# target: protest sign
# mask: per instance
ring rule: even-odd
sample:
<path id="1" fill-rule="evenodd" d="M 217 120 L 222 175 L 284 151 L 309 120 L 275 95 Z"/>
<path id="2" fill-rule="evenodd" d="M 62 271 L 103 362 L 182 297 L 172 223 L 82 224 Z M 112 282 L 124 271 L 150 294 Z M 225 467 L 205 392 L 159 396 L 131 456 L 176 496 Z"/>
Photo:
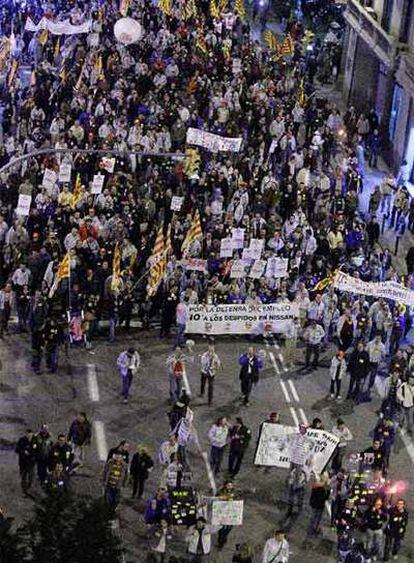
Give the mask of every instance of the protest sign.
<path id="1" fill-rule="evenodd" d="M 232 73 L 236 75 L 241 73 L 242 71 L 242 62 L 240 58 L 234 58 L 232 64 Z"/>
<path id="2" fill-rule="evenodd" d="M 256 279 L 262 277 L 263 274 L 266 266 L 266 261 L 264 260 L 255 260 L 251 268 L 249 273 L 249 277 Z"/>
<path id="3" fill-rule="evenodd" d="M 21 216 L 27 216 L 29 215 L 32 198 L 30 195 L 20 194 L 18 200 L 18 204 L 16 210 L 16 215 Z"/>
<path id="4" fill-rule="evenodd" d="M 284 468 L 290 468 L 292 446 L 298 433 L 297 428 L 284 425 L 268 423 L 263 423 L 258 442 L 254 461 L 255 465 L 274 466 Z M 332 434 L 323 430 L 315 429 L 308 429 L 306 434 L 308 450 L 307 462 L 310 468 L 319 474 L 324 470 L 336 448 L 339 442 L 338 438 Z"/>
<path id="5" fill-rule="evenodd" d="M 403 303 L 409 306 L 414 306 L 414 291 L 411 289 L 392 281 L 380 282 L 366 282 L 342 272 L 336 272 L 332 286 L 340 290 L 363 295 L 372 296 L 378 298 L 388 299 Z"/>
<path id="6" fill-rule="evenodd" d="M 238 526 L 243 524 L 243 518 L 244 500 L 223 500 L 215 499 L 212 503 L 212 511 L 211 522 L 212 526 L 223 526 L 227 525 L 232 526 Z"/>
<path id="7" fill-rule="evenodd" d="M 264 240 L 262 239 L 256 239 L 252 238 L 249 246 L 251 258 L 255 260 L 260 260 L 264 245 Z"/>
<path id="8" fill-rule="evenodd" d="M 287 273 L 288 267 L 288 259 L 276 257 L 268 258 L 266 270 L 266 277 L 272 277 L 279 278 L 286 277 L 288 272 Z"/>
<path id="9" fill-rule="evenodd" d="M 242 260 L 249 265 L 250 265 L 253 260 L 251 253 L 251 249 L 249 248 L 244 248 L 242 252 Z"/>
<path id="10" fill-rule="evenodd" d="M 171 514 L 172 524 L 189 526 L 195 523 L 197 514 L 196 507 L 196 502 L 193 491 L 187 488 L 177 489 L 179 488 L 171 490 L 169 494 L 171 503 Z"/>
<path id="11" fill-rule="evenodd" d="M 183 266 L 186 270 L 205 272 L 207 271 L 207 260 L 196 258 L 189 258 L 181 262 Z"/>
<path id="12" fill-rule="evenodd" d="M 173 211 L 180 211 L 184 200 L 184 197 L 177 196 L 173 196 L 171 202 L 170 209 Z"/>
<path id="13" fill-rule="evenodd" d="M 245 265 L 244 261 L 242 260 L 234 260 L 231 269 L 230 274 L 230 278 L 242 278 L 246 276 Z"/>
<path id="14" fill-rule="evenodd" d="M 242 144 L 243 138 L 227 138 L 202 130 L 189 127 L 187 131 L 186 139 L 186 143 L 192 145 L 200 146 L 212 152 L 226 151 L 227 152 L 239 152 Z"/>
<path id="15" fill-rule="evenodd" d="M 233 239 L 229 238 L 224 238 L 221 240 L 220 247 L 220 256 L 221 258 L 225 258 L 232 257 L 233 253 Z"/>
<path id="16" fill-rule="evenodd" d="M 103 157 L 101 160 L 101 165 L 107 172 L 112 174 L 114 171 L 116 159 L 115 158 L 111 158 Z"/>
<path id="17" fill-rule="evenodd" d="M 60 165 L 59 170 L 59 182 L 62 183 L 70 183 L 71 177 L 71 171 L 72 167 L 71 164 L 66 163 L 62 162 Z"/>
<path id="18" fill-rule="evenodd" d="M 46 189 L 49 194 L 51 193 L 54 187 L 57 180 L 57 175 L 55 171 L 50 169 L 45 168 L 43 176 L 42 184 Z"/>
<path id="19" fill-rule="evenodd" d="M 284 333 L 289 327 L 291 322 L 299 317 L 299 310 L 297 304 L 288 302 L 280 303 L 254 305 L 240 304 L 218 305 L 189 305 L 189 317 L 186 326 L 187 333 L 202 334 L 262 334 L 266 331 L 277 333 Z"/>
<path id="20" fill-rule="evenodd" d="M 233 248 L 236 249 L 242 249 L 244 245 L 245 228 L 233 228 L 232 231 Z"/>
<path id="21" fill-rule="evenodd" d="M 91 191 L 92 194 L 99 194 L 102 192 L 105 178 L 106 177 L 102 174 L 95 174 L 93 178 L 93 181 Z"/>

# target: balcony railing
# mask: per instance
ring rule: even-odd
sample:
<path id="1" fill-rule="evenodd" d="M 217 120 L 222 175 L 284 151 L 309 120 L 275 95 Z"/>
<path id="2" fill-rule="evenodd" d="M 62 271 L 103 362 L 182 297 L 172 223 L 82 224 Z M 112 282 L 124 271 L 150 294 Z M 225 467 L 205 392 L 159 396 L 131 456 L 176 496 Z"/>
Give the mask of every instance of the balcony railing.
<path id="1" fill-rule="evenodd" d="M 389 65 L 393 63 L 396 54 L 397 42 L 392 36 L 382 29 L 381 24 L 369 14 L 364 6 L 357 0 L 348 0 L 347 8 L 344 15 L 346 20 L 349 24 L 364 40 L 376 53 L 379 58 L 385 63 Z"/>

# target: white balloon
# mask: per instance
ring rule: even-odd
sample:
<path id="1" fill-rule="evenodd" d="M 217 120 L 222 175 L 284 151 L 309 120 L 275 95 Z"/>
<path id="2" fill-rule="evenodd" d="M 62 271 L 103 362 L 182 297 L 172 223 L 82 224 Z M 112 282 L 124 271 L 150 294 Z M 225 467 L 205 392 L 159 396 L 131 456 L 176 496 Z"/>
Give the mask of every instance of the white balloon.
<path id="1" fill-rule="evenodd" d="M 127 45 L 135 43 L 140 40 L 143 34 L 143 30 L 141 24 L 137 21 L 128 17 L 119 19 L 114 26 L 114 34 L 117 40 L 123 44 Z"/>

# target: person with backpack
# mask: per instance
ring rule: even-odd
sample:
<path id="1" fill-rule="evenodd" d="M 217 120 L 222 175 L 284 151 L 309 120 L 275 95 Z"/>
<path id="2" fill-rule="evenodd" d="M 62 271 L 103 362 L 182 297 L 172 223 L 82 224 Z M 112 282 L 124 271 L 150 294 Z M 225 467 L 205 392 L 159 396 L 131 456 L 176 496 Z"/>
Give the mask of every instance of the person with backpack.
<path id="1" fill-rule="evenodd" d="M 120 500 L 121 489 L 126 483 L 128 471 L 128 467 L 119 452 L 116 452 L 110 460 L 105 465 L 103 474 L 104 494 L 105 501 L 108 507 L 111 511 L 115 512 Z"/>
<path id="2" fill-rule="evenodd" d="M 288 563 L 290 554 L 289 549 L 289 544 L 285 536 L 285 531 L 280 529 L 276 530 L 274 536 L 268 539 L 265 544 L 262 556 L 262 563 Z"/>

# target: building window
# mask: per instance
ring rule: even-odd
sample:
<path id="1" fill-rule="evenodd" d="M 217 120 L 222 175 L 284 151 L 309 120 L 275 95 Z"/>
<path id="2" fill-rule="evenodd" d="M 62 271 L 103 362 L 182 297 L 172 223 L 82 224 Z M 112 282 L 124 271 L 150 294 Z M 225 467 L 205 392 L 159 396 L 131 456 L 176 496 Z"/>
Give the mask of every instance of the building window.
<path id="1" fill-rule="evenodd" d="M 381 21 L 381 25 L 383 29 L 388 33 L 390 29 L 392 13 L 394 0 L 384 0 L 382 17 Z"/>
<path id="2" fill-rule="evenodd" d="M 394 141 L 395 136 L 396 132 L 399 112 L 401 105 L 403 97 L 403 88 L 397 84 L 396 84 L 394 88 L 392 106 L 389 124 L 389 137 L 391 141 Z"/>

